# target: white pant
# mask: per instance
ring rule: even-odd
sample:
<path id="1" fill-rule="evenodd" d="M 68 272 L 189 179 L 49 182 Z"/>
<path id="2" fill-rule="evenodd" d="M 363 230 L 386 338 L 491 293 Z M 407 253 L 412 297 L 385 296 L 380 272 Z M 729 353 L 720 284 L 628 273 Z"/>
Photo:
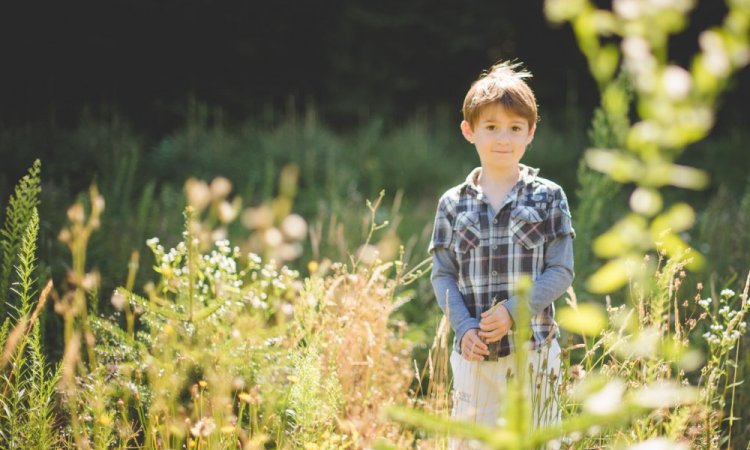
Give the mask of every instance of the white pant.
<path id="1" fill-rule="evenodd" d="M 478 422 L 493 427 L 497 426 L 501 405 L 506 396 L 507 380 L 508 375 L 515 373 L 515 358 L 513 354 L 495 361 L 468 361 L 453 350 L 450 359 L 453 375 L 453 402 L 452 417 L 459 420 Z M 527 389 L 527 396 L 531 401 L 532 427 L 538 427 L 560 421 L 560 413 L 557 388 L 560 382 L 560 348 L 557 340 L 553 341 L 537 350 L 519 349 L 515 351 L 526 351 L 531 374 L 528 369 L 524 372 Z M 477 448 L 462 440 L 449 439 L 449 449 Z"/>

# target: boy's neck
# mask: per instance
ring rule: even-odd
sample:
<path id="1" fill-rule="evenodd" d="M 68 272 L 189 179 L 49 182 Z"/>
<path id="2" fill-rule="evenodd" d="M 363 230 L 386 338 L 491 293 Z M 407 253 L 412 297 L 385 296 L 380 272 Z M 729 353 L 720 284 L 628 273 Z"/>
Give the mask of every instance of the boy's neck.
<path id="1" fill-rule="evenodd" d="M 480 174 L 478 178 L 478 183 L 484 190 L 491 189 L 494 187 L 501 186 L 515 185 L 518 181 L 521 173 L 520 166 L 517 165 L 506 170 L 491 170 L 485 167 L 482 167 Z"/>

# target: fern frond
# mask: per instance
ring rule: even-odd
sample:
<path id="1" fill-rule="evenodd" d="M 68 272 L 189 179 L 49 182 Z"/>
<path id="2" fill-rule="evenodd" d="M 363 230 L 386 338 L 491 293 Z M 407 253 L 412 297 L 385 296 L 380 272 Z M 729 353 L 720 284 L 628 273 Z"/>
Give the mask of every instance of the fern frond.
<path id="1" fill-rule="evenodd" d="M 0 319 L 4 319 L 7 314 L 7 303 L 9 299 L 9 288 L 11 284 L 12 268 L 34 210 L 39 206 L 39 195 L 41 191 L 40 177 L 41 163 L 37 159 L 29 170 L 28 174 L 23 177 L 16 186 L 14 193 L 9 199 L 5 214 L 4 226 L 0 231 L 0 252 L 1 256 L 0 263 Z"/>
<path id="2" fill-rule="evenodd" d="M 18 280 L 14 285 L 12 290 L 17 296 L 18 303 L 10 303 L 9 306 L 17 311 L 17 318 L 26 316 L 30 310 L 32 305 L 32 299 L 36 294 L 35 290 L 37 281 L 34 277 L 36 258 L 37 240 L 39 228 L 39 218 L 37 209 L 33 208 L 32 213 L 25 231 L 23 237 L 18 255 L 18 263 L 15 268 Z"/>

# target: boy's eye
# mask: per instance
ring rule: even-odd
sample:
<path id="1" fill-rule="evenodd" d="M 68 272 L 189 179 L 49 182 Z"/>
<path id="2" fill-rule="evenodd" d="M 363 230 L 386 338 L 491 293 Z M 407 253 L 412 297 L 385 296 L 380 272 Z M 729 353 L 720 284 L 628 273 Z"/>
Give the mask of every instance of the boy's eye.
<path id="1" fill-rule="evenodd" d="M 517 132 L 518 132 L 522 130 L 522 127 L 516 125 L 512 127 L 512 131 Z"/>
<path id="2" fill-rule="evenodd" d="M 494 125 L 487 125 L 486 128 L 487 130 L 491 131 L 495 130 L 496 126 Z"/>

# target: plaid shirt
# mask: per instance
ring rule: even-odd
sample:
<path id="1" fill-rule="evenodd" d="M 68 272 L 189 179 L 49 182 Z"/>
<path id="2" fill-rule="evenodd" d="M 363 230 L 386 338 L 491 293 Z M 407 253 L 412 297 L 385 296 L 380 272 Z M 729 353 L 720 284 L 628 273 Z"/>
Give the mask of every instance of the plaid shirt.
<path id="1" fill-rule="evenodd" d="M 521 176 L 493 217 L 485 196 L 475 182 L 481 170 L 477 168 L 469 174 L 465 182 L 448 190 L 441 198 L 438 206 L 429 252 L 438 247 L 445 247 L 456 260 L 459 270 L 457 278 L 458 289 L 471 316 L 479 319 L 481 314 L 497 303 L 502 303 L 513 296 L 515 285 L 524 274 L 535 280 L 543 273 L 545 265 L 545 244 L 565 235 L 574 236 L 567 200 L 562 188 L 553 182 L 537 176 L 539 170 L 520 164 Z M 532 340 L 535 348 L 546 341 L 557 337 L 558 332 L 554 316 L 554 307 L 552 303 L 531 318 Z M 514 349 L 512 332 L 491 345 L 488 361 L 509 355 Z M 453 345 L 460 352 L 458 342 Z"/>

